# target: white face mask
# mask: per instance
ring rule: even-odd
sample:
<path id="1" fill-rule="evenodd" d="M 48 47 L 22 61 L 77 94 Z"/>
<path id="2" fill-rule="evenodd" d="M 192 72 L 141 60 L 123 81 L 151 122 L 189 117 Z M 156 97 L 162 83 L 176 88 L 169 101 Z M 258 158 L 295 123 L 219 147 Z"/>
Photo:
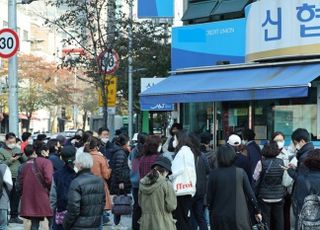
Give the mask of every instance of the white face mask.
<path id="1" fill-rule="evenodd" d="M 11 149 L 12 149 L 17 146 L 16 145 L 16 144 L 8 144 L 7 147 Z"/>
<path id="2" fill-rule="evenodd" d="M 74 168 L 73 168 L 76 173 L 78 173 L 79 170 L 78 169 L 75 165 Z"/>
<path id="3" fill-rule="evenodd" d="M 176 148 L 178 145 L 178 141 L 176 137 L 175 136 L 172 144 L 173 148 Z"/>
<path id="4" fill-rule="evenodd" d="M 247 140 L 243 140 L 240 142 L 244 145 L 245 145 L 249 142 Z"/>
<path id="5" fill-rule="evenodd" d="M 299 143 L 295 145 L 296 150 L 298 151 L 302 148 L 300 144 Z"/>
<path id="6" fill-rule="evenodd" d="M 109 138 L 101 138 L 101 140 L 103 143 L 107 143 L 109 140 Z"/>
<path id="7" fill-rule="evenodd" d="M 28 143 L 29 145 L 33 145 L 33 139 L 29 138 L 31 139 L 28 139 Z"/>
<path id="8" fill-rule="evenodd" d="M 277 141 L 278 148 L 281 149 L 284 147 L 285 142 L 283 141 Z"/>
<path id="9" fill-rule="evenodd" d="M 157 150 L 158 153 L 160 153 L 162 149 L 162 145 L 160 144 Z"/>

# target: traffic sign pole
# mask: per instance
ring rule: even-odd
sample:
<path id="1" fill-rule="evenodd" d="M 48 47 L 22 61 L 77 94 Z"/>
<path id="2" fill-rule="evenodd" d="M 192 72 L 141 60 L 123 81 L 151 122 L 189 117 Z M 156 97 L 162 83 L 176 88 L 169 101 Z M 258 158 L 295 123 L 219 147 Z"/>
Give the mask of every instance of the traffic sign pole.
<path id="1" fill-rule="evenodd" d="M 18 65 L 17 54 L 13 54 L 15 55 L 9 59 L 9 75 L 8 73 L 9 82 L 9 131 L 15 133 L 18 137 L 19 135 L 18 120 Z M 17 29 L 16 0 L 8 0 L 8 20 L 9 28 L 13 29 L 15 31 L 17 31 Z"/>

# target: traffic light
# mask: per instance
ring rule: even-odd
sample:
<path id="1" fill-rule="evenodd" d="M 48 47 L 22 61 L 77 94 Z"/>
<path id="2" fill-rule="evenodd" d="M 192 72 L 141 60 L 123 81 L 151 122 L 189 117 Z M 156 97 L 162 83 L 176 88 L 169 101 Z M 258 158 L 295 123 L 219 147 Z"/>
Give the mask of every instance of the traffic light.
<path id="1" fill-rule="evenodd" d="M 21 3 L 22 4 L 29 4 L 34 1 L 37 1 L 35 0 L 22 0 Z"/>

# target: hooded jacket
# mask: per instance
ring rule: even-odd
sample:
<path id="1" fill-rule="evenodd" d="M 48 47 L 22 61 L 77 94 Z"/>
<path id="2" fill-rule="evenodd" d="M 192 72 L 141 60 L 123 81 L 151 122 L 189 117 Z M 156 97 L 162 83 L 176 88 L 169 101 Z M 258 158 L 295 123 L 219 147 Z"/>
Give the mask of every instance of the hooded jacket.
<path id="1" fill-rule="evenodd" d="M 171 213 L 176 209 L 177 203 L 176 196 L 172 186 L 171 182 L 164 177 L 160 175 L 154 184 L 153 184 L 147 176 L 143 178 L 140 182 L 139 189 L 139 204 L 142 210 L 142 214 L 140 220 L 140 230 L 149 230 L 151 225 L 153 230 L 176 230 L 175 222 L 176 222 L 173 218 Z"/>

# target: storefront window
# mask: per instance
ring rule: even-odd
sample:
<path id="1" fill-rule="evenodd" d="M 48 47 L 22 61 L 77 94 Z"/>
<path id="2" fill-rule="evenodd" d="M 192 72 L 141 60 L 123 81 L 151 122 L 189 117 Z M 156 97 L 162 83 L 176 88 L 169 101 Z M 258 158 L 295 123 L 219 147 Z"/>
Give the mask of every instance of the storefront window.
<path id="1" fill-rule="evenodd" d="M 183 104 L 182 107 L 181 113 L 182 122 L 184 129 L 190 132 L 198 133 L 199 134 L 205 132 L 210 132 L 213 121 L 213 103 L 189 103 L 187 104 Z"/>
<path id="2" fill-rule="evenodd" d="M 264 101 L 255 101 L 254 106 L 254 114 L 253 118 L 254 122 L 254 128 L 257 136 L 255 137 L 259 140 L 270 140 L 273 132 L 280 131 L 284 133 L 286 137 L 287 142 L 291 142 L 291 135 L 294 130 L 298 128 L 303 128 L 307 129 L 310 133 L 313 141 L 317 140 L 316 139 L 317 133 L 317 96 L 316 88 L 312 87 L 310 91 L 308 98 L 294 99 L 268 100 Z"/>

